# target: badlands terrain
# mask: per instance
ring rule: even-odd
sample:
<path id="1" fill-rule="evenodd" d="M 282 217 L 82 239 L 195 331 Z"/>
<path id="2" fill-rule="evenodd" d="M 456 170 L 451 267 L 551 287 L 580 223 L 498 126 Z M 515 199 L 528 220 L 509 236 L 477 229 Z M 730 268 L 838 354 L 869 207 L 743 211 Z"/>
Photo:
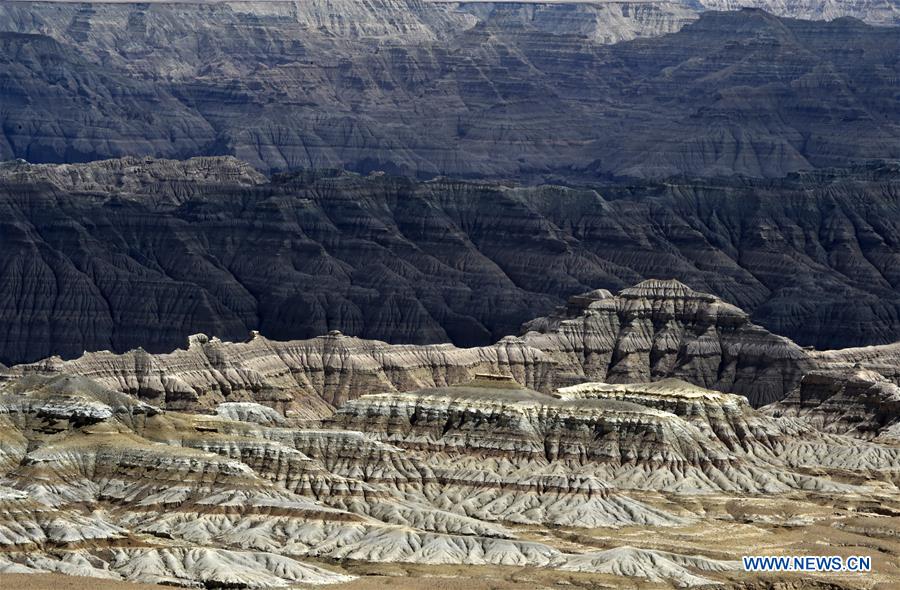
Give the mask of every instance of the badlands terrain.
<path id="1" fill-rule="evenodd" d="M 505 590 L 721 588 L 737 590 L 896 590 L 900 585 L 900 8 L 897 0 L 341 0 L 0 2 L 0 589 L 111 590 L 172 587 Z M 743 571 L 743 555 L 863 555 L 873 559 L 870 573 L 758 574 Z"/>
<path id="2" fill-rule="evenodd" d="M 646 279 L 675 278 L 697 292 L 711 293 L 748 312 L 752 322 L 803 345 L 827 350 L 900 341 L 900 168 L 896 162 L 874 162 L 854 167 L 799 173 L 778 180 L 739 178 L 682 178 L 574 188 L 436 179 L 425 183 L 387 175 L 311 172 L 266 176 L 234 158 L 198 158 L 182 161 L 127 158 L 83 164 L 43 165 L 7 162 L 0 169 L 0 364 L 31 362 L 57 354 L 68 359 L 96 350 L 167 352 L 180 347 L 196 332 L 231 341 L 245 341 L 254 329 L 273 341 L 312 338 L 336 329 L 347 335 L 396 343 L 453 343 L 459 346 L 485 346 L 518 332 L 524 322 L 550 313 L 572 296 L 600 288 L 617 293 Z"/>
<path id="3" fill-rule="evenodd" d="M 480 373 L 500 373 L 513 376 L 521 385 L 548 393 L 561 386 L 587 381 L 640 382 L 676 376 L 712 388 L 742 393 L 756 405 L 782 399 L 798 385 L 805 373 L 818 366 L 806 350 L 751 323 L 744 312 L 710 295 L 695 292 L 676 281 L 649 280 L 614 296 L 605 290 L 594 291 L 571 298 L 569 304 L 552 315 L 525 323 L 520 337 L 508 336 L 489 346 L 462 349 L 451 345 L 397 345 L 345 336 L 337 331 L 308 340 L 279 342 L 254 333 L 247 342 L 227 342 L 200 334 L 189 337 L 186 348 L 155 355 L 138 348 L 121 354 L 106 351 L 92 352 L 66 362 L 58 356 L 10 368 L 10 374 L 71 373 L 86 376 L 104 385 L 140 397 L 163 408 L 194 411 L 210 410 L 226 400 L 268 403 L 283 413 L 293 412 L 305 417 L 320 417 L 363 393 L 398 391 L 463 382 Z"/>
<path id="4" fill-rule="evenodd" d="M 706 390 L 679 380 L 627 385 L 590 383 L 563 388 L 550 395 L 522 388 L 510 378 L 482 375 L 462 385 L 360 396 L 321 421 L 300 423 L 258 404 L 224 402 L 213 415 L 165 411 L 82 377 L 63 374 L 10 379 L 2 384 L 2 505 L 0 571 L 7 573 L 46 572 L 153 583 L 215 587 L 278 587 L 299 584 L 356 584 L 409 574 L 465 585 L 469 577 L 488 587 L 557 586 L 561 585 L 635 587 L 698 586 L 768 587 L 766 580 L 741 572 L 737 556 L 753 552 L 808 553 L 824 541 L 832 552 L 873 554 L 874 573 L 864 578 L 848 575 L 817 576 L 792 587 L 889 588 L 899 575 L 896 521 L 900 510 L 900 448 L 893 441 L 822 432 L 803 419 L 770 417 L 753 409 L 743 397 Z"/>
<path id="5" fill-rule="evenodd" d="M 487 348 L 461 349 L 448 345 L 393 345 L 332 334 L 309 341 L 277 342 L 256 335 L 247 343 L 229 343 L 196 334 L 185 349 L 157 356 L 143 351 L 90 353 L 69 362 L 56 358 L 5 370 L 0 383 L 0 569 L 5 574 L 62 574 L 152 584 L 263 588 L 327 584 L 360 588 L 431 583 L 463 588 L 586 587 L 891 588 L 900 575 L 897 521 L 900 514 L 900 387 L 877 367 L 891 356 L 892 347 L 871 347 L 865 361 L 856 350 L 813 353 L 751 324 L 743 311 L 674 281 L 647 281 L 618 295 L 597 291 L 572 298 L 567 306 Z M 873 573 L 777 578 L 743 572 L 738 558 L 747 554 L 819 554 L 826 547 L 829 555 L 872 555 Z"/>
<path id="6" fill-rule="evenodd" d="M 795 172 L 900 156 L 900 111 L 896 97 L 900 27 L 896 0 L 753 1 L 767 10 L 699 11 L 707 2 L 561 3 L 434 3 L 417 0 L 306 0 L 294 2 L 106 3 L 0 2 L 0 64 L 3 104 L 0 114 L 0 159 L 23 158 L 32 162 L 77 162 L 124 156 L 185 157 L 231 154 L 265 172 L 332 167 L 367 173 L 376 170 L 425 179 L 441 175 L 469 178 L 587 181 L 622 177 L 659 179 L 675 175 L 713 176 L 740 174 L 774 179 Z M 711 8 L 730 8 L 743 2 L 708 2 Z"/>

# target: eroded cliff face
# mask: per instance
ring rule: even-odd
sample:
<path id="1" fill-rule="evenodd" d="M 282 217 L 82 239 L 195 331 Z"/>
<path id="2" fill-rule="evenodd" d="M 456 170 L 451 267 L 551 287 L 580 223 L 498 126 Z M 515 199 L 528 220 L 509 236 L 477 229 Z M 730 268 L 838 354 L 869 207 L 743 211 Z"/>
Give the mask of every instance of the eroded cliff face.
<path id="1" fill-rule="evenodd" d="M 597 43 L 609 44 L 641 37 L 652 37 L 675 32 L 698 17 L 697 12 L 685 3 L 663 1 L 659 2 L 592 2 L 489 1 L 455 2 L 448 0 L 447 5 L 451 5 L 459 11 L 474 15 L 481 24 L 497 27 L 530 27 L 542 32 L 558 35 L 581 35 Z"/>
<path id="2" fill-rule="evenodd" d="M 711 295 L 695 292 L 677 281 L 650 280 L 620 292 L 615 298 L 607 291 L 596 291 L 571 298 L 568 305 L 550 316 L 525 323 L 523 340 L 546 354 L 555 364 L 555 387 L 567 382 L 602 381 L 613 383 L 646 382 L 668 377 L 678 377 L 705 387 L 745 395 L 757 406 L 781 399 L 814 365 L 805 351 L 788 339 L 774 335 L 751 323 L 747 314 Z"/>
<path id="3" fill-rule="evenodd" d="M 154 355 L 140 349 L 125 353 L 91 352 L 69 362 L 57 357 L 8 369 L 7 374 L 73 373 L 94 379 L 107 387 L 133 395 L 166 409 L 209 412 L 224 403 L 252 402 L 265 404 L 296 419 L 312 419 L 325 416 L 359 395 L 465 383 L 479 374 L 502 374 L 527 387 L 549 393 L 559 386 L 587 381 L 642 382 L 676 376 L 707 387 L 746 395 L 755 406 L 783 398 L 814 365 L 804 350 L 787 339 L 769 333 L 750 322 L 748 315 L 710 295 L 697 293 L 677 282 L 652 280 L 622 291 L 618 298 L 601 291 L 573 297 L 568 307 L 552 316 L 527 323 L 521 337 L 509 336 L 488 347 L 458 348 L 452 345 L 395 345 L 345 336 L 338 332 L 303 341 L 274 341 L 255 334 L 250 341 L 232 343 L 201 335 L 191 336 L 187 348 Z"/>
<path id="4" fill-rule="evenodd" d="M 571 469 L 582 478 L 592 477 L 617 487 L 692 493 L 713 491 L 773 493 L 795 487 L 836 491 L 844 486 L 788 472 L 802 465 L 854 465 L 853 469 L 893 469 L 900 451 L 841 437 L 829 437 L 802 423 L 770 419 L 753 410 L 742 397 L 705 390 L 677 380 L 626 386 L 590 383 L 560 389 L 554 398 L 515 387 L 500 388 L 478 382 L 407 393 L 368 395 L 348 403 L 325 422 L 329 427 L 362 431 L 408 451 L 415 458 L 435 466 L 435 478 L 451 486 L 458 477 L 471 477 L 481 470 L 515 478 L 533 477 L 538 480 L 552 473 L 562 474 Z M 452 472 L 442 476 L 448 458 Z"/>
<path id="5" fill-rule="evenodd" d="M 884 377 L 895 384 L 900 386 L 900 342 L 894 342 L 886 345 L 857 347 L 836 350 L 818 351 L 811 351 L 811 355 L 817 362 L 825 367 L 844 371 L 849 374 L 853 373 L 855 369 L 864 369 L 872 371 Z"/>
<path id="6" fill-rule="evenodd" d="M 898 112 L 893 93 L 900 28 L 867 26 L 851 18 L 822 23 L 780 19 L 761 11 L 707 12 L 674 34 L 605 45 L 603 41 L 676 29 L 680 20 L 645 13 L 672 5 L 603 5 L 586 5 L 509 7 L 498 3 L 482 18 L 446 5 L 412 0 L 353 1 L 319 0 L 312 2 L 157 4 L 3 3 L 0 7 L 5 82 L 0 158 L 22 157 L 31 161 L 71 162 L 129 155 L 175 156 L 232 154 L 265 171 L 339 166 L 359 171 L 382 170 L 406 175 L 575 180 L 617 176 L 662 178 L 675 174 L 779 177 L 791 172 L 881 157 L 898 157 Z"/>
<path id="7" fill-rule="evenodd" d="M 105 352 L 90 353 L 71 361 L 63 361 L 57 357 L 11 369 L 23 373 L 70 372 L 89 377 L 111 388 L 126 392 L 170 409 L 196 411 L 210 410 L 225 402 L 249 401 L 266 404 L 301 420 L 329 415 L 334 408 L 364 393 L 404 390 L 467 381 L 477 373 L 510 373 L 531 387 L 548 387 L 552 381 L 553 365 L 541 352 L 514 338 L 489 347 L 462 349 L 449 345 L 390 345 L 384 342 L 363 340 L 335 333 L 305 341 L 273 341 L 257 335 L 249 342 L 229 343 L 199 335 L 192 337 L 187 348 L 155 355 L 138 350 L 120 354 Z"/>
<path id="8" fill-rule="evenodd" d="M 886 26 L 900 24 L 900 4 L 895 0 L 670 0 L 607 3 L 582 0 L 502 0 L 494 2 L 487 0 L 435 0 L 440 3 L 448 3 L 477 16 L 482 20 L 497 18 L 510 19 L 514 18 L 530 20 L 538 28 L 558 33 L 577 32 L 604 42 L 614 42 L 635 37 L 658 35 L 676 31 L 706 10 L 719 11 L 734 11 L 750 8 L 760 9 L 775 15 L 797 19 L 827 21 L 847 17 L 858 19 L 870 24 Z"/>
<path id="9" fill-rule="evenodd" d="M 751 7 L 762 9 L 777 14 L 808 20 L 831 20 L 844 17 L 851 17 L 879 25 L 900 25 L 900 5 L 894 0 L 733 0 L 697 0 L 697 3 L 707 10 L 734 10 Z"/>
<path id="10" fill-rule="evenodd" d="M 739 531 L 756 543 L 787 527 L 822 538 L 871 539 L 884 529 L 884 519 L 866 510 L 896 511 L 900 455 L 896 448 L 818 432 L 794 420 L 770 418 L 751 409 L 742 397 L 705 390 L 674 380 L 639 386 L 585 384 L 565 389 L 554 398 L 490 376 L 464 385 L 366 396 L 349 402 L 335 416 L 314 428 L 283 427 L 265 409 L 248 404 L 227 407 L 221 416 L 198 416 L 163 410 L 76 375 L 32 376 L 0 384 L 0 572 L 49 572 L 172 585 L 236 586 L 262 588 L 347 582 L 366 562 L 433 566 L 519 566 L 518 574 L 572 582 L 579 571 L 621 587 L 623 575 L 643 578 L 662 588 L 734 583 L 739 563 L 718 558 L 722 544 Z M 897 572 L 891 558 L 898 549 L 889 539 L 879 541 L 884 559 L 873 576 L 887 580 Z M 690 547 L 675 551 L 687 530 L 693 535 Z M 760 518 L 750 527 L 741 519 L 758 510 Z M 635 528 L 645 537 L 653 530 L 652 544 L 631 536 Z M 790 509 L 778 507 L 782 495 L 790 495 Z M 598 549 L 598 529 L 607 541 Z"/>
<path id="11" fill-rule="evenodd" d="M 528 188 L 444 180 L 421 183 L 385 176 L 330 173 L 279 176 L 269 181 L 234 158 L 202 158 L 183 161 L 127 159 L 86 164 L 34 165 L 12 162 L 0 166 L 0 277 L 7 287 L 0 298 L 0 361 L 8 365 L 58 355 L 71 359 L 86 351 L 144 349 L 155 354 L 179 348 L 194 332 L 240 342 L 254 329 L 274 340 L 311 338 L 335 329 L 352 336 L 398 343 L 454 342 L 457 346 L 483 346 L 518 332 L 522 323 L 549 312 L 572 296 L 599 288 L 617 291 L 649 278 L 675 278 L 699 292 L 712 293 L 747 311 L 752 321 L 801 344 L 827 348 L 889 342 L 900 339 L 899 263 L 900 173 L 895 165 L 883 164 L 795 176 L 778 181 L 674 179 L 666 183 L 641 183 L 574 189 L 551 186 Z"/>
<path id="12" fill-rule="evenodd" d="M 850 435 L 865 439 L 900 440 L 900 388 L 882 375 L 872 370 L 864 369 L 858 366 L 848 369 L 823 369 L 811 372 L 805 375 L 797 388 L 784 399 L 765 407 L 763 411 L 769 415 L 797 417 L 822 431 Z"/>

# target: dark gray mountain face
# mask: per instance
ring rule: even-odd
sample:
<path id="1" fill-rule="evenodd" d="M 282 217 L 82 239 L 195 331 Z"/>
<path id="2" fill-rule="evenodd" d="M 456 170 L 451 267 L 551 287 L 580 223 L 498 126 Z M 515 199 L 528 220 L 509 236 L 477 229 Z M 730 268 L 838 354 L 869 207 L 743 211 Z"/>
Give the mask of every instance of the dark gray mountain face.
<path id="1" fill-rule="evenodd" d="M 674 174 L 779 177 L 789 172 L 878 158 L 900 157 L 900 105 L 895 84 L 900 72 L 900 28 L 872 27 L 851 19 L 811 22 L 777 18 L 762 12 L 705 13 L 676 33 L 604 46 L 588 32 L 566 33 L 542 20 L 477 16 L 422 2 L 385 0 L 373 9 L 381 18 L 358 14 L 330 20 L 324 3 L 141 4 L 107 5 L 4 3 L 0 8 L 0 29 L 48 35 L 52 38 L 1 33 L 0 157 L 56 162 L 149 154 L 166 157 L 232 154 L 262 170 L 335 167 L 417 176 L 584 180 L 612 176 L 665 178 Z"/>
<path id="2" fill-rule="evenodd" d="M 516 188 L 441 180 L 421 183 L 391 177 L 319 174 L 281 176 L 269 181 L 237 159 L 203 158 L 182 162 L 127 159 L 79 165 L 6 164 L 0 170 L 0 361 L 7 364 L 100 349 L 121 351 L 141 346 L 153 352 L 175 349 L 193 332 L 242 340 L 252 328 L 278 340 L 316 336 L 332 329 L 389 342 L 483 344 L 518 331 L 521 322 L 546 313 L 570 295 L 601 287 L 619 290 L 645 278 L 675 277 L 698 290 L 715 293 L 750 312 L 753 320 L 802 344 L 828 348 L 898 340 L 900 330 L 900 167 L 889 163 L 793 175 L 781 180 L 675 180 L 583 189 L 554 187 Z"/>
<path id="3" fill-rule="evenodd" d="M 4 159 L 19 157 L 32 161 L 88 161 L 101 154 L 162 153 L 185 157 L 208 149 L 214 140 L 215 132 L 206 121 L 156 82 L 137 80 L 120 71 L 92 63 L 74 49 L 45 36 L 2 32 L 0 36 L 0 155 Z"/>

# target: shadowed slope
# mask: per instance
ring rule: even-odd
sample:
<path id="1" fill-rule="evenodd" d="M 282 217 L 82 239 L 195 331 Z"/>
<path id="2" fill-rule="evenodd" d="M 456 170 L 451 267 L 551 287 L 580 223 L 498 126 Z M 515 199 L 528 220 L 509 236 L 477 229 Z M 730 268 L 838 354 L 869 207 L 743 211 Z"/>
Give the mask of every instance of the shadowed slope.
<path id="1" fill-rule="evenodd" d="M 0 29 L 44 36 L 2 35 L 4 125 L 0 129 L 0 157 L 50 162 L 79 161 L 120 156 L 234 155 L 265 171 L 340 166 L 363 172 L 379 170 L 417 177 L 448 175 L 467 177 L 577 180 L 619 176 L 661 179 L 675 174 L 780 177 L 787 173 L 883 157 L 900 157 L 900 114 L 894 94 L 900 27 L 871 27 L 851 18 L 817 22 L 781 19 L 761 11 L 709 12 L 671 35 L 604 45 L 585 28 L 594 17 L 584 12 L 580 26 L 548 26 L 543 19 L 478 17 L 417 0 L 342 1 L 318 0 L 313 2 L 119 5 L 0 3 Z M 649 31 L 678 28 L 661 13 L 662 25 L 647 24 Z"/>
<path id="2" fill-rule="evenodd" d="M 10 364 L 59 354 L 69 358 L 94 350 L 123 351 L 140 346 L 151 352 L 169 351 L 197 332 L 242 341 L 251 329 L 277 340 L 314 337 L 335 329 L 364 338 L 411 343 L 452 342 L 460 346 L 485 345 L 518 331 L 521 323 L 548 312 L 571 295 L 602 287 L 618 291 L 647 278 L 676 278 L 698 291 L 716 294 L 750 313 L 751 320 L 800 343 L 832 348 L 900 339 L 899 264 L 900 183 L 896 166 L 887 163 L 790 177 L 777 181 L 676 179 L 670 182 L 580 189 L 553 187 L 519 188 L 445 180 L 421 183 L 391 177 L 320 173 L 278 177 L 270 182 L 232 158 L 181 161 L 127 159 L 80 165 L 45 166 L 11 163 L 0 166 L 0 277 L 8 287 L 0 297 L 0 361 Z"/>
<path id="3" fill-rule="evenodd" d="M 745 313 L 711 295 L 695 292 L 677 281 L 648 280 L 615 296 L 603 290 L 572 297 L 570 304 L 553 315 L 527 323 L 522 337 L 507 336 L 491 346 L 461 349 L 451 345 L 397 345 L 345 336 L 337 331 L 309 340 L 274 342 L 255 333 L 249 341 L 232 343 L 197 335 L 190 337 L 187 348 L 154 355 L 140 349 L 121 354 L 102 351 L 65 361 L 57 357 L 7 370 L 9 374 L 74 373 L 95 379 L 108 386 L 170 409 L 200 411 L 213 409 L 225 402 L 261 402 L 297 418 L 319 418 L 361 394 L 463 383 L 482 373 L 499 373 L 526 386 L 547 392 L 562 385 L 586 381 L 639 382 L 677 376 L 705 386 L 747 395 L 756 406 L 783 398 L 814 365 L 798 345 L 752 324 Z"/>

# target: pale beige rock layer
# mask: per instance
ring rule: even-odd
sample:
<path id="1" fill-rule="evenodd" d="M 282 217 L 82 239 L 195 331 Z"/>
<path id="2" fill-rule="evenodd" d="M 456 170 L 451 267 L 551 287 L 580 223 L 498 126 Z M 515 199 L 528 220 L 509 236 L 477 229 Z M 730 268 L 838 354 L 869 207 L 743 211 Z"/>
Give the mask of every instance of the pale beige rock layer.
<path id="1" fill-rule="evenodd" d="M 299 419 L 323 417 L 358 395 L 464 383 L 484 373 L 508 375 L 525 387 L 548 392 L 560 386 L 585 381 L 636 382 L 676 377 L 710 388 L 744 394 L 756 405 L 783 398 L 814 365 L 805 351 L 787 339 L 772 334 L 751 323 L 746 313 L 710 295 L 698 293 L 675 281 L 648 280 L 615 296 L 604 290 L 573 297 L 567 306 L 548 316 L 525 324 L 522 336 L 509 336 L 488 347 L 460 348 L 450 345 L 397 345 L 348 337 L 336 332 L 309 340 L 276 342 L 255 334 L 249 342 L 229 343 L 199 335 L 191 337 L 187 348 L 164 354 L 150 354 L 140 349 L 124 353 L 92 352 L 68 362 L 56 357 L 10 369 L 7 374 L 75 373 L 158 406 L 175 410 L 208 411 L 225 402 L 257 402 Z"/>
<path id="2" fill-rule="evenodd" d="M 811 467 L 897 471 L 900 451 L 848 438 L 824 434 L 799 421 L 770 418 L 751 408 L 743 397 L 698 389 L 682 382 L 666 381 L 654 384 L 621 386 L 588 383 L 560 390 L 558 399 L 525 390 L 497 390 L 483 385 L 440 388 L 409 393 L 369 395 L 348 403 L 326 422 L 330 427 L 363 431 L 404 450 L 433 467 L 436 477 L 449 484 L 475 477 L 483 481 L 528 480 L 557 492 L 601 483 L 593 493 L 602 495 L 606 483 L 621 488 L 669 491 L 684 494 L 720 492 L 743 493 L 784 493 L 794 489 L 819 489 L 827 492 L 850 491 L 851 487 L 807 474 Z M 474 494 L 460 494 L 468 503 L 476 502 Z"/>
<path id="3" fill-rule="evenodd" d="M 7 458 L 0 472 L 0 572 L 52 572 L 165 584 L 266 588 L 348 581 L 347 574 L 303 559 L 486 565 L 512 565 L 637 576 L 686 586 L 709 583 L 708 576 L 737 567 L 729 561 L 630 548 L 576 553 L 522 537 L 512 527 L 520 525 L 588 527 L 683 526 L 694 518 L 650 506 L 560 460 L 552 469 L 527 473 L 515 466 L 535 462 L 536 447 L 521 450 L 523 439 L 513 431 L 473 432 L 471 453 L 487 452 L 479 469 L 451 453 L 423 453 L 379 440 L 380 434 L 337 429 L 338 416 L 323 429 L 301 429 L 259 424 L 263 409 L 243 405 L 236 421 L 222 416 L 194 416 L 162 411 L 84 379 L 60 375 L 52 377 L 29 377 L 0 385 L 0 449 Z M 544 427 L 564 414 L 576 419 L 603 420 L 627 438 L 630 428 L 621 416 L 633 414 L 651 422 L 678 419 L 673 415 L 627 402 L 568 402 L 495 381 L 484 400 L 472 399 L 472 388 L 455 388 L 448 398 L 478 413 L 524 396 L 534 427 Z M 421 394 L 391 394 L 402 412 L 447 396 L 441 389 Z M 347 406 L 359 407 L 385 396 L 367 396 Z"/>

